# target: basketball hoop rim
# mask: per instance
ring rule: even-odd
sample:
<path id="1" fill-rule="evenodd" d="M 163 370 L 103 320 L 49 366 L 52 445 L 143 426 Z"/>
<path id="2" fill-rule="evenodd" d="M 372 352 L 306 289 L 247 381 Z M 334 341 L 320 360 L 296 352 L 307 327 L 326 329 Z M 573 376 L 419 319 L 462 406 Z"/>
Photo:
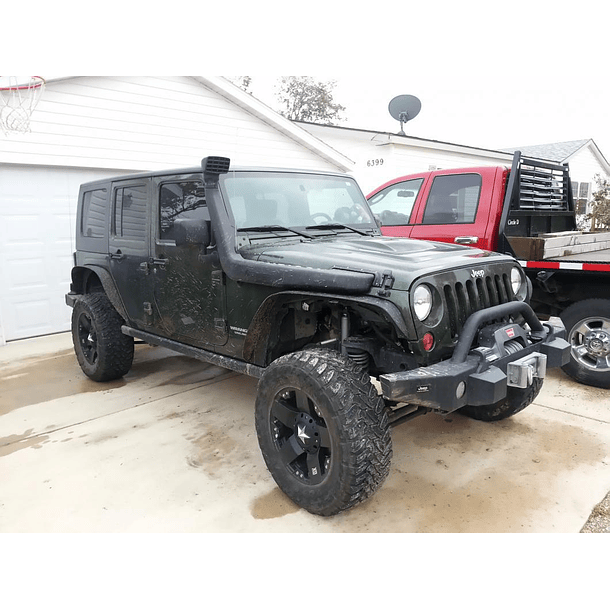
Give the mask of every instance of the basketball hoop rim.
<path id="1" fill-rule="evenodd" d="M 44 78 L 40 76 L 32 76 L 31 79 L 38 79 L 38 82 L 27 84 L 29 85 L 22 85 L 12 86 L 0 87 L 0 91 L 6 91 L 27 90 L 34 89 L 42 87 L 46 82 Z"/>

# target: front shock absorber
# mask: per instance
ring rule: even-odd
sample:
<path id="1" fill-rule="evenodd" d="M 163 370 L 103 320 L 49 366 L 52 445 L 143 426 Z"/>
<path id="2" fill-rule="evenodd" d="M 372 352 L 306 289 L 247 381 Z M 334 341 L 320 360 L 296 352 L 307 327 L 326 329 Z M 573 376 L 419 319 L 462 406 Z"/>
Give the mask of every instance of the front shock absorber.
<path id="1" fill-rule="evenodd" d="M 370 356 L 368 352 L 353 345 L 348 345 L 348 339 L 350 335 L 350 323 L 348 311 L 345 309 L 342 314 L 341 319 L 341 353 L 347 356 L 359 366 L 365 370 L 368 370 Z"/>

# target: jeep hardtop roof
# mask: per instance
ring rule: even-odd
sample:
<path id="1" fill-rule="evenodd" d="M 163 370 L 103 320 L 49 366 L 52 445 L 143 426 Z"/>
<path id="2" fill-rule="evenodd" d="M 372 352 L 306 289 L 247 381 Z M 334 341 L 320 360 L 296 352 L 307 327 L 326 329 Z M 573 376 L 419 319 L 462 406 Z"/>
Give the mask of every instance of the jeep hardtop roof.
<path id="1" fill-rule="evenodd" d="M 202 166 L 194 166 L 196 167 L 177 168 L 121 175 L 114 177 L 105 178 L 87 182 L 82 184 L 81 187 L 88 187 L 106 184 L 110 182 L 129 181 L 140 179 L 145 179 L 155 177 L 169 176 L 178 174 L 182 175 L 187 174 L 198 174 L 202 175 Z M 237 171 L 244 172 L 273 172 L 290 173 L 337 176 L 354 178 L 351 174 L 322 170 L 272 167 L 254 166 L 236 166 L 230 168 L 229 172 Z"/>

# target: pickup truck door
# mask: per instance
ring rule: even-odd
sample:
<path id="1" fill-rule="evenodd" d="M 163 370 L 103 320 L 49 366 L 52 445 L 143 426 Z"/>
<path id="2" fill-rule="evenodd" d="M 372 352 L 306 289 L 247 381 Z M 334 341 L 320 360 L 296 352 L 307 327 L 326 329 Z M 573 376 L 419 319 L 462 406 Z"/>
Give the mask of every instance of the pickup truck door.
<path id="1" fill-rule="evenodd" d="M 471 170 L 452 170 L 431 173 L 425 191 L 412 215 L 413 226 L 409 235 L 413 238 L 467 245 L 489 250 L 493 248 L 492 239 L 493 232 L 489 228 L 493 202 L 496 168 L 478 168 Z"/>
<path id="2" fill-rule="evenodd" d="M 198 244 L 177 245 L 174 238 L 174 224 L 177 219 L 209 220 L 209 214 L 205 200 L 202 182 L 191 175 L 176 175 L 154 179 L 156 220 L 154 233 L 153 254 L 149 262 L 150 273 L 154 287 L 154 298 L 157 314 L 155 324 L 160 334 L 200 346 L 224 345 L 228 337 L 226 309 L 225 277 L 215 258 L 203 254 Z"/>

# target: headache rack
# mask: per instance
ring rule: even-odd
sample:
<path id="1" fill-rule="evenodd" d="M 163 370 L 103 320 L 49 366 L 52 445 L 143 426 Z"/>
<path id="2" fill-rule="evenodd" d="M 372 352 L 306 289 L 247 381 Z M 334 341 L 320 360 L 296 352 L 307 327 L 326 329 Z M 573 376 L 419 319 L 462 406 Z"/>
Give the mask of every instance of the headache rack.
<path id="1" fill-rule="evenodd" d="M 557 164 L 536 159 L 522 157 L 521 151 L 515 151 L 506 190 L 499 230 L 499 250 L 515 255 L 509 243 L 508 237 L 535 237 L 542 234 L 555 233 L 566 231 L 574 231 L 576 227 L 573 198 L 568 164 Z"/>

